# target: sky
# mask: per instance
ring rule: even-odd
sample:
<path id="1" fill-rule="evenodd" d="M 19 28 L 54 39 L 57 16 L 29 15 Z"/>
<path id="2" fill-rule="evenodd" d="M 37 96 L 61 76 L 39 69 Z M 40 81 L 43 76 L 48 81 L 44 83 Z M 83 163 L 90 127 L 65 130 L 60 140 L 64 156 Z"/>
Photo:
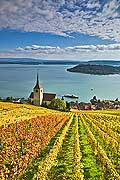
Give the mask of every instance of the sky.
<path id="1" fill-rule="evenodd" d="M 120 0 L 28 0 L 0 0 L 0 58 L 7 58 L 16 57 L 20 58 L 23 57 L 29 58 L 61 60 L 96 60 L 100 59 L 104 60 L 120 60 Z"/>

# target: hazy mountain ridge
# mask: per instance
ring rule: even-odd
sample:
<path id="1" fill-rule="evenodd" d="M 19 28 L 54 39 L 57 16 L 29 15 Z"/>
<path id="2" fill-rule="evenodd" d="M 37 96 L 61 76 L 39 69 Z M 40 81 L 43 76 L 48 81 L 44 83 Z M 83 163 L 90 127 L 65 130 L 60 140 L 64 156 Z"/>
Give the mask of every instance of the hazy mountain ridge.
<path id="1" fill-rule="evenodd" d="M 120 64 L 120 59 L 119 61 L 113 60 L 92 60 L 86 61 L 70 60 L 44 60 L 40 59 L 26 58 L 0 58 L 0 64 L 25 64 L 32 65 L 47 64 L 60 64 L 67 65 L 67 64 L 69 65 L 72 64 L 70 65 L 74 64 L 72 65 L 77 64 L 91 64 L 106 65 L 114 65 L 112 66 L 116 65 L 119 66 Z"/>
<path id="2" fill-rule="evenodd" d="M 0 64 L 25 64 L 32 65 L 47 64 L 59 64 L 68 65 L 66 64 L 71 65 L 77 64 L 81 63 L 78 61 L 64 60 L 43 60 L 39 59 L 25 58 L 0 58 Z"/>

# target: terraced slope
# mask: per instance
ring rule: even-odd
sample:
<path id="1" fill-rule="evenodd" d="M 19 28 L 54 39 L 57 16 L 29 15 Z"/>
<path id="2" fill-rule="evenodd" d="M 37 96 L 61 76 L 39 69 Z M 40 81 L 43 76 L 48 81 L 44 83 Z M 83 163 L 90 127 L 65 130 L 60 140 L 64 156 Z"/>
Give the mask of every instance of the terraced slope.
<path id="1" fill-rule="evenodd" d="M 112 111 L 80 111 L 73 113 L 64 113 L 33 106 L 13 104 L 9 103 L 0 103 L 0 174 L 0 179 L 9 180 L 58 180 L 107 180 L 120 180 L 120 110 Z"/>

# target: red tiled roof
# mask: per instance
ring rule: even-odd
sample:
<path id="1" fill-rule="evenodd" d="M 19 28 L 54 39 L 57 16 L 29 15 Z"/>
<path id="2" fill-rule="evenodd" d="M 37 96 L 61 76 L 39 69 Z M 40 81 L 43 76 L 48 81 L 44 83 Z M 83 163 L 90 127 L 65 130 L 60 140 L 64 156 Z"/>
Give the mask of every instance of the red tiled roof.
<path id="1" fill-rule="evenodd" d="M 50 93 L 43 93 L 43 101 L 49 101 L 53 100 L 56 96 L 56 94 Z"/>

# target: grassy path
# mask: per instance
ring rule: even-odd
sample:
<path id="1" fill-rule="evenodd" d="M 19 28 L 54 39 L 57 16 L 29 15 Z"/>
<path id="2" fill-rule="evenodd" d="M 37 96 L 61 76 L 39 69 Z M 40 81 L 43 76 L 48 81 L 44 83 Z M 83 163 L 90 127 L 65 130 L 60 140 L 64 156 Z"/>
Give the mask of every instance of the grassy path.
<path id="1" fill-rule="evenodd" d="M 102 175 L 102 173 L 100 165 L 97 163 L 96 158 L 94 154 L 90 144 L 89 143 L 85 130 L 82 123 L 80 119 L 79 120 L 79 126 L 80 142 L 81 150 L 82 154 L 82 158 L 81 161 L 83 165 L 84 173 L 84 179 L 86 180 L 90 179 L 88 180 L 103 180 Z"/>
<path id="2" fill-rule="evenodd" d="M 66 135 L 63 143 L 61 149 L 58 154 L 54 165 L 48 175 L 48 176 L 47 180 L 61 180 L 66 179 L 64 180 L 70 179 L 72 180 L 73 179 L 73 175 L 74 159 L 73 153 L 74 141 L 74 129 L 75 121 L 75 117 L 74 117 L 72 122 Z"/>

